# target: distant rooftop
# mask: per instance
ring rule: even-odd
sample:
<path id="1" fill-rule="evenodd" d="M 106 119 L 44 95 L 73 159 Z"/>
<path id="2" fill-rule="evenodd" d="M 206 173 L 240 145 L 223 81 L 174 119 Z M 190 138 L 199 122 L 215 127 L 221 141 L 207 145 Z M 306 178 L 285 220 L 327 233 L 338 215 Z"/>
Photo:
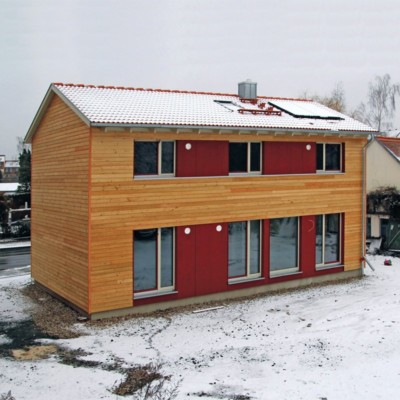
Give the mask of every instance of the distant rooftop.
<path id="1" fill-rule="evenodd" d="M 18 190 L 17 189 L 19 184 L 18 182 L 14 183 L 0 183 L 0 193 L 14 192 Z"/>
<path id="2" fill-rule="evenodd" d="M 11 168 L 11 167 L 15 168 L 19 168 L 19 161 L 15 160 L 6 160 L 5 163 L 5 167 L 7 168 Z"/>
<path id="3" fill-rule="evenodd" d="M 374 137 L 399 161 L 400 161 L 400 138 L 389 137 L 379 136 Z"/>

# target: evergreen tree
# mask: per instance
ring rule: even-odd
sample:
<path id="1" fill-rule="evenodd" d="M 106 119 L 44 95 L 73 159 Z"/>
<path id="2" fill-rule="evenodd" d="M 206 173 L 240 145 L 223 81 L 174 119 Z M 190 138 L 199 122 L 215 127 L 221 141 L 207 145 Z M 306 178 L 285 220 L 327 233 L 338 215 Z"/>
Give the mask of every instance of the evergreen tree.
<path id="1" fill-rule="evenodd" d="M 17 191 L 17 195 L 14 202 L 18 206 L 22 206 L 26 202 L 30 205 L 31 178 L 31 151 L 24 148 L 19 155 L 19 175 L 18 179 L 19 185 Z"/>

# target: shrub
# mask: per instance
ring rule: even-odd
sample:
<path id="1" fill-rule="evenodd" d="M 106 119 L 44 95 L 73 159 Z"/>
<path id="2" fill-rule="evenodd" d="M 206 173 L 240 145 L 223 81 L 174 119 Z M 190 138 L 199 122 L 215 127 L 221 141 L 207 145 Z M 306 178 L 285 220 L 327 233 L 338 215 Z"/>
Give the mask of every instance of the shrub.
<path id="1" fill-rule="evenodd" d="M 172 400 L 177 396 L 179 383 L 173 383 L 170 376 L 163 375 L 162 371 L 162 364 L 155 364 L 151 363 L 146 365 L 127 370 L 126 377 L 118 386 L 113 389 L 113 393 L 122 396 L 133 395 L 133 399 L 142 400 Z"/>

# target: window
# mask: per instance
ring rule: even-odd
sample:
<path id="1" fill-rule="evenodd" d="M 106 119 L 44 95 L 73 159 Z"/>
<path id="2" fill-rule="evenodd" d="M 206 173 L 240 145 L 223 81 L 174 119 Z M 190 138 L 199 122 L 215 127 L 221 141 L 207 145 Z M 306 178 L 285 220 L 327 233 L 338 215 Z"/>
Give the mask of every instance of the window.
<path id="1" fill-rule="evenodd" d="M 385 246 L 387 241 L 388 235 L 388 233 L 389 219 L 380 218 L 380 235 L 382 239 L 382 246 Z"/>
<path id="2" fill-rule="evenodd" d="M 134 146 L 134 175 L 139 176 L 143 175 L 147 176 L 156 175 L 160 175 L 173 176 L 175 172 L 175 142 L 171 141 L 150 142 L 140 141 L 135 141 Z"/>
<path id="3" fill-rule="evenodd" d="M 246 142 L 242 143 L 236 142 L 230 142 L 229 145 L 229 173 L 261 173 L 261 142 Z"/>
<path id="4" fill-rule="evenodd" d="M 299 271 L 298 260 L 299 227 L 298 217 L 291 217 L 287 218 L 270 219 L 270 273 L 271 277 L 292 273 Z"/>
<path id="5" fill-rule="evenodd" d="M 341 260 L 340 254 L 341 232 L 341 214 L 327 214 L 325 215 L 318 215 L 316 218 L 316 262 L 317 268 L 333 264 L 339 264 Z"/>
<path id="6" fill-rule="evenodd" d="M 342 170 L 342 145 L 340 144 L 321 143 L 317 143 L 317 171 L 330 172 L 336 172 Z"/>
<path id="7" fill-rule="evenodd" d="M 256 220 L 252 221 L 228 223 L 228 276 L 230 281 L 240 280 L 248 278 L 255 278 L 261 276 L 261 220 Z"/>
<path id="8" fill-rule="evenodd" d="M 164 228 L 141 230 L 134 231 L 134 292 L 139 293 L 146 292 L 146 294 L 154 292 L 166 292 L 174 290 L 174 228 Z"/>
<path id="9" fill-rule="evenodd" d="M 372 233 L 371 228 L 371 217 L 367 217 L 367 221 L 366 236 L 367 238 L 371 238 L 372 235 L 370 234 Z"/>

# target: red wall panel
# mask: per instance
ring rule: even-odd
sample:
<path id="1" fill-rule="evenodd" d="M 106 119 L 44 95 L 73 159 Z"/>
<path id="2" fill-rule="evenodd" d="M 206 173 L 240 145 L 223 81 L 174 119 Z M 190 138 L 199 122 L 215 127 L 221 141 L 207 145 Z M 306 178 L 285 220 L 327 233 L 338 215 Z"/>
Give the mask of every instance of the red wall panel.
<path id="1" fill-rule="evenodd" d="M 196 226 L 196 295 L 202 295 L 224 291 L 228 288 L 227 282 L 228 278 L 228 235 L 227 224 L 209 224 Z M 222 231 L 218 232 L 215 227 L 221 225 Z"/>
<path id="2" fill-rule="evenodd" d="M 316 251 L 316 216 L 312 215 L 310 216 L 304 216 L 300 217 L 300 269 L 303 273 L 303 277 L 307 277 L 315 275 Z"/>
<path id="3" fill-rule="evenodd" d="M 182 298 L 195 296 L 196 292 L 196 226 L 184 226 L 182 227 L 177 227 L 175 235 L 176 241 L 175 268 L 176 278 L 176 289 L 178 292 L 178 298 Z M 190 229 L 190 233 L 186 235 L 185 231 L 186 227 Z"/>
<path id="4" fill-rule="evenodd" d="M 345 164 L 346 158 L 345 143 L 342 143 L 342 149 L 341 147 L 342 155 L 341 153 L 342 160 L 342 164 L 341 168 L 342 172 L 345 172 L 346 171 L 345 167 L 346 169 L 346 162 Z"/>
<path id="5" fill-rule="evenodd" d="M 267 281 L 269 279 L 270 257 L 270 220 L 263 220 L 262 223 L 262 248 L 261 246 L 262 254 L 262 275 L 267 278 Z"/>
<path id="6" fill-rule="evenodd" d="M 265 142 L 263 148 L 263 174 L 291 174 L 316 173 L 316 143 L 298 142 Z M 306 146 L 311 146 L 309 151 Z"/>
<path id="7" fill-rule="evenodd" d="M 176 177 L 189 177 L 196 176 L 196 166 L 197 168 L 196 160 L 195 141 L 176 141 Z M 191 149 L 189 150 L 186 149 L 186 144 L 191 144 Z"/>
<path id="8" fill-rule="evenodd" d="M 229 173 L 229 142 L 225 141 L 176 141 L 176 176 L 181 177 L 208 176 L 227 176 Z M 190 144 L 191 148 L 187 150 L 186 145 Z"/>

